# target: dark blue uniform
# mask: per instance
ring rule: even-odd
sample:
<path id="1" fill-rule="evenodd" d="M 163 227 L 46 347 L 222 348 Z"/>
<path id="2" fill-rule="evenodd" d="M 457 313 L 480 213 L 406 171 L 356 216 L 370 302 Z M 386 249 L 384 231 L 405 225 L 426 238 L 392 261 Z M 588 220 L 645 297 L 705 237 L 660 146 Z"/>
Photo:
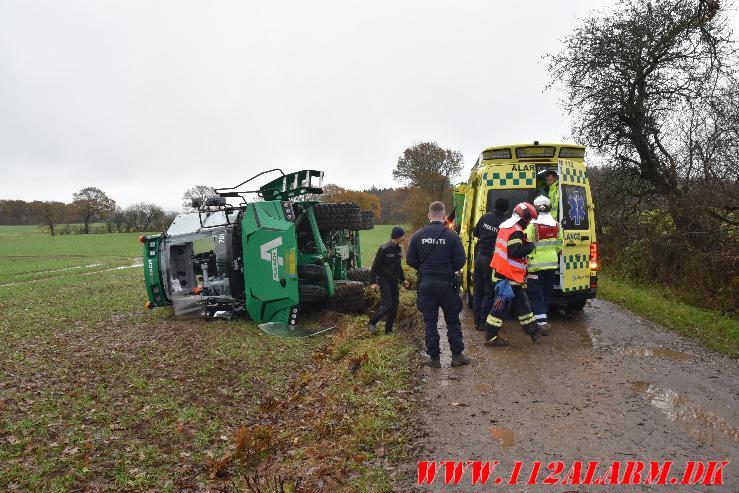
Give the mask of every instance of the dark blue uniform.
<path id="1" fill-rule="evenodd" d="M 407 264 L 418 271 L 419 280 L 418 285 L 417 307 L 422 313 L 425 329 L 426 353 L 433 358 L 438 357 L 440 353 L 438 327 L 438 310 L 442 308 L 447 328 L 447 335 L 452 354 L 461 354 L 464 349 L 459 313 L 462 307 L 455 278 L 456 274 L 465 264 L 466 256 L 459 236 L 439 221 L 434 221 L 413 235 L 406 256 Z"/>
<path id="2" fill-rule="evenodd" d="M 482 327 L 493 305 L 495 297 L 493 289 L 491 261 L 500 224 L 506 219 L 505 214 L 498 211 L 487 213 L 480 218 L 473 231 L 473 235 L 478 238 L 477 247 L 477 254 L 474 261 L 474 290 L 473 309 L 476 327 Z"/>
<path id="3" fill-rule="evenodd" d="M 378 250 L 371 269 L 371 284 L 379 284 L 381 296 L 381 305 L 375 314 L 370 318 L 369 323 L 373 325 L 377 324 L 382 318 L 386 318 L 385 327 L 385 334 L 391 334 L 397 313 L 399 302 L 399 288 L 398 283 L 406 281 L 402 266 L 402 254 L 400 246 L 391 240 L 380 246 Z"/>

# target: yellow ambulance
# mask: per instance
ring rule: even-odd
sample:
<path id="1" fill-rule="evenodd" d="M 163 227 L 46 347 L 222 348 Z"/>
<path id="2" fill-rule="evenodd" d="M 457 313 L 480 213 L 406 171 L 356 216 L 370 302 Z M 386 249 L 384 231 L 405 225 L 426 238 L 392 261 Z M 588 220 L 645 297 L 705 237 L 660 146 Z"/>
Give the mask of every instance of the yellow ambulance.
<path id="1" fill-rule="evenodd" d="M 573 309 L 582 309 L 588 299 L 596 296 L 599 262 L 595 228 L 594 207 L 584 159 L 585 147 L 573 144 L 534 144 L 496 146 L 484 149 L 472 169 L 467 182 L 457 185 L 454 191 L 456 225 L 467 254 L 468 261 L 462 272 L 462 285 L 468 303 L 471 307 L 474 294 L 473 283 L 473 272 L 477 240 L 472 233 L 479 218 L 492 209 L 497 198 L 506 198 L 509 204 L 508 217 L 517 203 L 526 201 L 532 203 L 539 194 L 548 195 L 548 189 L 545 178 L 546 171 L 554 170 L 558 173 L 559 201 L 559 221 L 563 234 L 563 248 L 560 255 L 557 279 L 551 301 L 552 305 Z"/>

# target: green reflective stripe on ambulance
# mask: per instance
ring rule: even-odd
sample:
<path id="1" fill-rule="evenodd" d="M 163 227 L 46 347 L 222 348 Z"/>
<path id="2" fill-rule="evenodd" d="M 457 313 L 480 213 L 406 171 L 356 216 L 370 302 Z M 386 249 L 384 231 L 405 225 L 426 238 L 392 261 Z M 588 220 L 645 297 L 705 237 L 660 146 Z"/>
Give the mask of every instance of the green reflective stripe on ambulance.
<path id="1" fill-rule="evenodd" d="M 513 171 L 509 172 L 493 172 L 485 173 L 484 176 L 487 186 L 497 188 L 510 188 L 514 187 L 527 188 L 535 187 L 536 183 L 536 176 L 535 172 L 527 171 Z"/>
<path id="2" fill-rule="evenodd" d="M 566 167 L 562 167 L 562 176 L 561 178 L 563 183 L 574 184 L 579 184 L 583 185 L 587 183 L 588 180 L 586 176 L 585 170 L 577 168 L 564 166 Z"/>
<path id="3" fill-rule="evenodd" d="M 574 255 L 567 255 L 563 256 L 564 261 L 566 269 L 580 269 L 589 268 L 589 258 L 584 255 L 576 254 Z"/>

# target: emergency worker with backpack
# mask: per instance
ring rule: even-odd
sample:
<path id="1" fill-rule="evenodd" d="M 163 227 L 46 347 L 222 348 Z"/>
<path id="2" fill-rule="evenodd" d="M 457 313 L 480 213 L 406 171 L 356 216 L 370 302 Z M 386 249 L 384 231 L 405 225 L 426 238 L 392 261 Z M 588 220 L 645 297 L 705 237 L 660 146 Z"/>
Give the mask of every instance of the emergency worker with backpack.
<path id="1" fill-rule="evenodd" d="M 549 324 L 547 318 L 549 301 L 555 280 L 555 273 L 558 267 L 559 254 L 562 248 L 562 233 L 557 222 L 550 213 L 551 207 L 550 199 L 542 195 L 534 199 L 534 206 L 538 213 L 537 217 L 530 222 L 525 231 L 526 238 L 534 247 L 528 258 L 526 282 L 526 291 L 531 302 L 536 322 L 543 326 L 542 335 L 548 335 Z"/>

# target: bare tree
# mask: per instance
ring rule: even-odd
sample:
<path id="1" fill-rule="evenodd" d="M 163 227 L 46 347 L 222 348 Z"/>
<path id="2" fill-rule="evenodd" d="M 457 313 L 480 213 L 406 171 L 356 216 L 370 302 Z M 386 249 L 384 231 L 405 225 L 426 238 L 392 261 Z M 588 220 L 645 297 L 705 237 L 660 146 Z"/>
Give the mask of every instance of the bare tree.
<path id="1" fill-rule="evenodd" d="M 152 226 L 160 224 L 162 219 L 165 215 L 163 209 L 155 204 L 147 203 L 136 203 L 127 208 L 125 213 L 127 218 L 127 221 L 133 230 L 140 231 L 149 231 Z"/>
<path id="2" fill-rule="evenodd" d="M 111 215 L 110 214 L 109 220 L 115 228 L 118 233 L 124 232 L 123 231 L 126 221 L 125 211 L 117 206 Z"/>
<path id="3" fill-rule="evenodd" d="M 196 210 L 192 206 L 192 199 L 199 199 L 201 203 L 205 203 L 206 199 L 217 195 L 213 187 L 200 185 L 197 185 L 185 191 L 183 195 L 183 210 L 187 212 Z"/>
<path id="4" fill-rule="evenodd" d="M 737 93 L 732 91 L 736 51 L 731 39 L 726 14 L 718 0 L 625 0 L 609 13 L 588 18 L 565 41 L 564 49 L 559 54 L 549 56 L 549 69 L 553 76 L 552 85 L 562 85 L 565 93 L 563 104 L 572 117 L 575 138 L 618 163 L 625 176 L 634 175 L 651 185 L 654 193 L 664 198 L 668 213 L 679 226 L 685 226 L 690 181 L 697 179 L 721 180 L 731 178 L 718 171 L 722 164 L 700 157 L 717 144 L 715 130 L 703 126 L 707 122 L 719 123 L 724 110 Z"/>
<path id="5" fill-rule="evenodd" d="M 605 165 L 589 170 L 605 263 L 613 271 L 642 281 L 663 283 L 682 298 L 696 304 L 730 311 L 735 305 L 738 285 L 726 273 L 735 272 L 739 256 L 736 225 L 739 202 L 739 87 L 736 80 L 737 50 L 730 37 L 725 4 L 716 0 L 625 0 L 609 11 L 586 19 L 565 41 L 561 53 L 549 56 L 551 85 L 564 88 L 563 105 L 572 117 L 574 138 L 594 149 Z"/>
<path id="6" fill-rule="evenodd" d="M 51 236 L 55 236 L 55 225 L 64 219 L 66 205 L 60 202 L 46 201 L 36 201 L 32 203 L 33 211 L 43 225 L 49 228 Z"/>
<path id="7" fill-rule="evenodd" d="M 82 221 L 84 225 L 84 233 L 88 235 L 90 222 L 99 219 L 104 219 L 115 209 L 115 201 L 111 199 L 101 190 L 95 187 L 86 187 L 73 195 L 73 205 L 77 211 L 79 217 Z"/>

